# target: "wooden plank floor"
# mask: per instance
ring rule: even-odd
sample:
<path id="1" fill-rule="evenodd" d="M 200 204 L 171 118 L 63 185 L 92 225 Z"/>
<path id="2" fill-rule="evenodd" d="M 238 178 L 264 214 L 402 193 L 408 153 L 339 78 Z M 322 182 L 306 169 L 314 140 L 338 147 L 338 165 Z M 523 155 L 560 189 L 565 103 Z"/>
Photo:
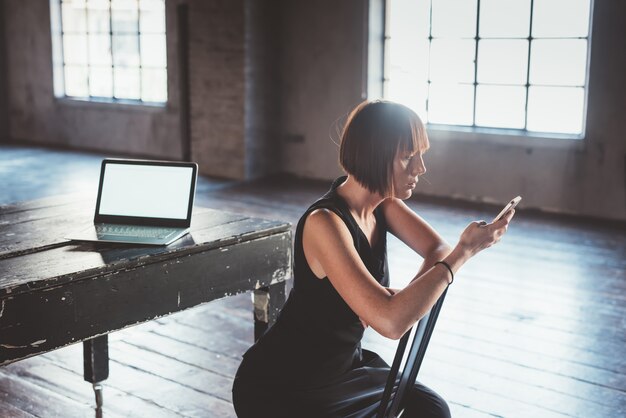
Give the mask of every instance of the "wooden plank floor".
<path id="1" fill-rule="evenodd" d="M 626 232 L 624 225 L 558 217 L 520 210 L 503 242 L 471 260 L 459 274 L 449 292 L 419 378 L 448 399 L 454 417 L 626 417 Z M 110 335 L 111 374 L 104 386 L 105 405 L 102 414 L 107 416 L 192 417 L 233 417 L 230 388 L 241 355 L 252 342 L 253 330 L 250 295 L 244 294 L 211 303 Z M 0 368 L 0 417 L 63 416 L 94 416 L 91 386 L 82 380 L 82 346 L 76 345 Z M 0 145 L 0 204 L 76 192 L 95 195 L 101 155 Z M 307 205 L 327 189 L 328 183 L 285 178 L 243 183 L 202 178 L 198 183 L 198 205 L 295 222 Z M 493 216 L 499 208 L 421 197 L 410 201 L 410 206 L 428 220 L 452 244 L 469 221 Z M 419 259 L 394 238 L 388 242 L 392 285 L 403 286 L 419 268 Z M 396 344 L 368 330 L 363 344 L 390 360 Z"/>

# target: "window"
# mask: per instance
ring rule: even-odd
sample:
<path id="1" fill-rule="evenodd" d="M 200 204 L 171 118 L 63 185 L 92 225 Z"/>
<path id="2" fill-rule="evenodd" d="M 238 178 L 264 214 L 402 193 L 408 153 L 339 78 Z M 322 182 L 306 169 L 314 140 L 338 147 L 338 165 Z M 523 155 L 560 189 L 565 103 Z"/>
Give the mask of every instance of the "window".
<path id="1" fill-rule="evenodd" d="M 426 122 L 433 124 L 512 129 L 517 131 L 583 135 L 584 125 L 590 17 L 590 0 L 387 0 L 384 97 L 410 105 Z"/>
<path id="2" fill-rule="evenodd" d="M 50 0 L 53 48 L 54 86 L 56 96 L 84 99 L 162 103 L 167 101 L 167 81 L 165 15 L 165 0 Z"/>

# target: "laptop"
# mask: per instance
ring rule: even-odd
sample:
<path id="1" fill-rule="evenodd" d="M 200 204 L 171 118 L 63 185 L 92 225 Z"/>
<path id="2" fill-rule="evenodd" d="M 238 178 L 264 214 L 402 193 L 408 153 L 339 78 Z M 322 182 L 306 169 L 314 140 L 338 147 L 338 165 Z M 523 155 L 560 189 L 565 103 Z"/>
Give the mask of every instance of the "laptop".
<path id="1" fill-rule="evenodd" d="M 150 245 L 168 245 L 188 233 L 190 225 L 197 177 L 197 163 L 119 159 L 104 159 L 102 163 L 94 219 L 94 225 L 87 229 L 67 237 L 69 240 L 109 242 Z"/>

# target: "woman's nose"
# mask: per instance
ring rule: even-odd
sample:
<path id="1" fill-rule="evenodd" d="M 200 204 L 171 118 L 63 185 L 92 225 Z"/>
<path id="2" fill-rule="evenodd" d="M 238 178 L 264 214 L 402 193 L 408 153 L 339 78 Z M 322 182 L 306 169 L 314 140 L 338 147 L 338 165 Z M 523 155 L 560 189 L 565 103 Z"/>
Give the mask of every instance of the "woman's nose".
<path id="1" fill-rule="evenodd" d="M 412 175 L 417 175 L 421 176 L 422 175 L 426 172 L 426 168 L 424 164 L 424 162 L 421 156 L 418 156 L 420 157 L 414 159 L 412 164 L 411 171 Z"/>

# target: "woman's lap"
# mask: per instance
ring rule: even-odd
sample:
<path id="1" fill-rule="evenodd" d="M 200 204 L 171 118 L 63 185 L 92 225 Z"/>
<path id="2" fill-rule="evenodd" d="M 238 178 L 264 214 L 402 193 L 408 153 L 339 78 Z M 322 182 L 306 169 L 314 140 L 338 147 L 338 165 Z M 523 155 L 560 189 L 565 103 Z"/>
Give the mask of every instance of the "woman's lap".
<path id="1" fill-rule="evenodd" d="M 450 418 L 451 414 L 448 406 L 445 400 L 439 395 L 431 389 L 418 382 L 416 382 L 410 394 L 406 398 L 403 406 L 404 408 L 403 418 Z"/>
<path id="2" fill-rule="evenodd" d="M 389 372 L 389 366 L 374 353 L 364 351 L 364 365 L 350 371 L 324 387 L 299 389 L 293 387 L 267 384 L 237 377 L 233 387 L 233 402 L 239 418 L 290 417 L 309 417 L 322 418 L 329 417 L 353 418 L 372 417 L 376 415 Z M 404 417 L 449 418 L 449 410 L 444 400 L 432 390 L 416 382 L 406 401 Z"/>

